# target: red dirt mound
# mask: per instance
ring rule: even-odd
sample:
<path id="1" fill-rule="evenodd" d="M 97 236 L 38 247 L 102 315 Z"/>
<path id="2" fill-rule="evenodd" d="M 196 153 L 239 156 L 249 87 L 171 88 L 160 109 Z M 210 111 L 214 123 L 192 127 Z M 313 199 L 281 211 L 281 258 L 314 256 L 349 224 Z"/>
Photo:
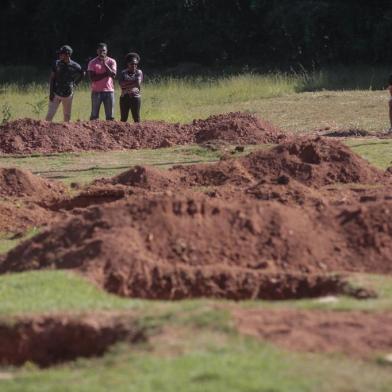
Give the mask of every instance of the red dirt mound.
<path id="1" fill-rule="evenodd" d="M 50 153 L 59 152 L 93 150 L 106 150 L 148 148 L 155 148 L 167 146 L 174 144 L 184 144 L 193 142 L 193 136 L 183 127 L 177 124 L 167 124 L 163 122 L 145 122 L 141 124 L 122 123 L 113 121 L 112 122 L 96 121 L 68 123 L 51 123 L 29 119 L 21 119 L 0 126 L 0 152 L 10 154 Z"/>
<path id="2" fill-rule="evenodd" d="M 389 353 L 392 349 L 392 312 L 343 312 L 321 311 L 276 310 L 270 311 L 264 310 L 238 309 L 233 312 L 237 327 L 241 333 L 275 343 L 288 350 L 313 352 L 342 353 L 359 358 L 370 358 L 382 353 Z"/>
<path id="3" fill-rule="evenodd" d="M 45 268 L 78 269 L 107 290 L 125 296 L 148 298 L 173 299 L 207 296 L 237 299 L 294 297 L 304 295 L 313 296 L 317 293 L 336 292 L 340 286 L 332 284 L 330 279 L 314 281 L 310 273 L 317 274 L 338 270 L 353 269 L 352 259 L 356 254 L 347 254 L 344 242 L 332 221 L 328 226 L 325 221 L 301 209 L 268 202 L 240 202 L 213 200 L 201 195 L 192 197 L 162 196 L 149 197 L 138 197 L 92 208 L 66 222 L 55 226 L 12 250 L 0 265 L 0 273 Z M 384 258 L 367 267 L 374 272 L 386 269 L 390 260 Z M 365 270 L 364 264 L 358 263 L 354 270 Z M 309 273 L 306 278 L 297 277 L 298 273 Z M 338 244 L 343 248 L 337 251 Z"/>
<path id="4" fill-rule="evenodd" d="M 352 260 L 354 270 L 358 264 L 366 265 L 370 267 L 378 264 L 382 266 L 381 260 L 384 260 L 385 272 L 390 271 L 392 266 L 392 249 L 390 240 L 392 235 L 392 201 L 380 201 L 368 204 L 355 205 L 345 208 L 337 216 L 342 238 L 345 237 L 349 250 L 356 253 L 356 258 Z"/>
<path id="5" fill-rule="evenodd" d="M 33 203 L 23 201 L 16 204 L 14 201 L 0 201 L 0 232 L 24 233 L 28 228 L 46 225 L 49 222 L 53 222 L 57 219 L 53 213 Z"/>
<path id="6" fill-rule="evenodd" d="M 168 147 L 174 145 L 189 144 L 214 138 L 235 144 L 276 143 L 284 138 L 284 134 L 268 124 L 249 114 L 235 113 L 230 113 L 224 115 L 214 116 L 206 120 L 196 121 L 192 124 L 182 125 L 155 121 L 148 121 L 138 124 L 109 121 L 95 121 L 68 123 L 51 123 L 29 119 L 21 119 L 0 125 L 0 153 L 15 154 L 49 153 L 75 151 L 94 150 L 109 150 Z"/>
<path id="7" fill-rule="evenodd" d="M 237 144 L 241 145 L 248 144 L 278 143 L 286 137 L 283 132 L 271 124 L 258 118 L 250 113 L 234 112 L 235 113 L 222 114 L 209 117 L 207 120 L 197 120 L 193 121 L 192 126 L 194 130 L 196 143 L 203 143 L 211 141 L 224 141 L 233 144 Z"/>
<path id="8" fill-rule="evenodd" d="M 365 160 L 354 153 L 346 146 L 339 141 L 319 137 L 315 138 L 297 138 L 281 144 L 268 151 L 260 150 L 240 159 L 243 165 L 255 178 L 260 179 L 267 175 L 276 177 L 280 175 L 285 174 L 299 181 L 312 186 L 321 186 L 336 183 L 373 183 L 381 181 L 384 177 L 384 173 L 372 166 Z"/>
<path id="9" fill-rule="evenodd" d="M 77 316 L 62 315 L 52 316 L 39 316 L 32 318 L 15 318 L 11 324 L 9 320 L 0 320 L 0 365 L 21 365 L 28 361 L 35 363 L 42 367 L 46 367 L 62 362 L 73 360 L 79 357 L 90 357 L 103 355 L 111 345 L 119 341 L 126 341 L 130 344 L 147 340 L 143 331 L 132 316 L 99 313 L 89 315 Z"/>
<path id="10" fill-rule="evenodd" d="M 0 168 L 0 196 L 7 197 L 24 197 L 28 196 L 40 199 L 51 199 L 59 197 L 63 195 L 65 191 L 65 189 L 60 183 L 47 180 L 35 175 L 28 171 L 15 168 Z"/>
<path id="11" fill-rule="evenodd" d="M 183 186 L 191 187 L 194 186 L 220 186 L 230 184 L 240 186 L 249 185 L 255 183 L 254 177 L 249 173 L 240 160 L 236 159 L 232 159 L 210 164 L 203 164 L 184 166 L 175 166 L 168 171 L 175 177 L 179 176 L 179 183 Z"/>
<path id="12" fill-rule="evenodd" d="M 114 185 L 122 185 L 150 190 L 158 190 L 163 191 L 176 185 L 178 181 L 176 173 L 165 170 L 160 170 L 150 166 L 136 166 L 110 179 L 101 179 L 94 182 L 94 184 L 99 185 L 111 184 Z"/>

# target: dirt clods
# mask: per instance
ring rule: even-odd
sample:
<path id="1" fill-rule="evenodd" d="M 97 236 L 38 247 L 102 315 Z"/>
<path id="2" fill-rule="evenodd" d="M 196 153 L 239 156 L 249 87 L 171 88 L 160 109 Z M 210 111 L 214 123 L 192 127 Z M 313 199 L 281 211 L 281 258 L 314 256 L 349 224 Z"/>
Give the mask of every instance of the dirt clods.
<path id="1" fill-rule="evenodd" d="M 13 121 L 0 126 L 0 153 L 7 154 L 14 154 L 49 153 L 94 150 L 109 150 L 151 148 L 158 148 L 216 140 L 236 145 L 263 143 L 277 143 L 286 137 L 280 130 L 248 113 L 230 113 L 225 115 L 213 116 L 205 120 L 198 120 L 186 125 L 166 123 L 161 121 L 148 121 L 137 124 L 112 121 L 93 121 L 69 123 L 50 123 L 38 120 L 24 119 Z"/>

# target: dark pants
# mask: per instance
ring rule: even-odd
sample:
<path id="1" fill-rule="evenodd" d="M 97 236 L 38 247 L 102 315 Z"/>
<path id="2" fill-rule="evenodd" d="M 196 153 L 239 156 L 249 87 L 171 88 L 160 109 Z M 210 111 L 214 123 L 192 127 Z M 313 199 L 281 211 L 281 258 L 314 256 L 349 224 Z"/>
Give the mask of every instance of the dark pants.
<path id="1" fill-rule="evenodd" d="M 103 103 L 105 111 L 106 120 L 114 120 L 114 92 L 108 92 L 92 92 L 91 96 L 92 104 L 92 109 L 90 119 L 91 120 L 99 119 L 99 115 L 101 103 Z"/>
<path id="2" fill-rule="evenodd" d="M 134 122 L 140 122 L 140 118 L 141 98 L 139 97 L 134 97 L 127 94 L 128 95 L 121 96 L 120 99 L 120 104 L 121 120 L 122 122 L 126 122 L 128 120 L 129 110 L 131 110 L 132 115 Z"/>

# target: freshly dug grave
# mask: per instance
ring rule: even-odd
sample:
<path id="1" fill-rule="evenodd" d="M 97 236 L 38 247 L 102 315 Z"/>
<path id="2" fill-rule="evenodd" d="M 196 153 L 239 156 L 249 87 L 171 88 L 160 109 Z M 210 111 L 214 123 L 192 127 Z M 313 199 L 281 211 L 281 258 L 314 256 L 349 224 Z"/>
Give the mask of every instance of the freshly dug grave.
<path id="1" fill-rule="evenodd" d="M 311 352 L 342 353 L 358 358 L 374 358 L 381 354 L 391 353 L 392 349 L 392 312 L 341 312 L 326 311 L 274 310 L 236 309 L 233 314 L 239 332 L 266 341 L 274 343 L 288 350 Z"/>
<path id="2" fill-rule="evenodd" d="M 16 168 L 0 168 L 0 197 L 27 197 L 42 200 L 55 199 L 61 197 L 65 194 L 65 188 L 61 183 L 50 181 L 35 175 L 28 171 Z"/>
<path id="3" fill-rule="evenodd" d="M 146 338 L 144 332 L 133 316 L 124 314 L 102 313 L 96 313 L 78 316 L 62 315 L 28 317 L 11 320 L 0 320 L 0 365 L 10 365 L 19 366 L 29 361 L 44 367 L 75 359 L 79 357 L 91 357 L 103 355 L 111 345 L 122 340 L 131 343 L 144 342 Z"/>
<path id="4" fill-rule="evenodd" d="M 28 119 L 17 120 L 0 125 L 0 153 L 7 154 L 53 153 L 60 152 L 96 150 L 112 150 L 168 147 L 174 145 L 181 145 L 207 141 L 216 139 L 236 145 L 263 143 L 277 143 L 286 137 L 284 133 L 252 115 L 244 113 L 231 113 L 223 115 L 210 117 L 206 120 L 198 120 L 193 123 L 184 125 L 167 123 L 160 121 L 148 121 L 138 124 L 113 121 L 93 121 L 69 123 L 50 123 L 43 121 Z"/>
<path id="5" fill-rule="evenodd" d="M 44 268 L 75 269 L 86 275 L 106 290 L 124 296 L 161 299 L 176 299 L 198 297 L 212 297 L 238 299 L 257 298 L 277 299 L 307 297 L 346 292 L 346 283 L 341 279 L 324 275 L 328 271 L 351 271 L 392 272 L 390 258 L 372 259 L 372 263 L 357 262 L 357 250 L 348 251 L 347 245 L 333 221 L 326 225 L 325 216 L 319 217 L 303 209 L 271 202 L 241 202 L 213 200 L 206 196 L 198 195 L 189 196 L 157 195 L 149 198 L 142 196 L 91 208 L 65 222 L 54 226 L 12 250 L 0 265 L 0 273 L 21 271 Z"/>

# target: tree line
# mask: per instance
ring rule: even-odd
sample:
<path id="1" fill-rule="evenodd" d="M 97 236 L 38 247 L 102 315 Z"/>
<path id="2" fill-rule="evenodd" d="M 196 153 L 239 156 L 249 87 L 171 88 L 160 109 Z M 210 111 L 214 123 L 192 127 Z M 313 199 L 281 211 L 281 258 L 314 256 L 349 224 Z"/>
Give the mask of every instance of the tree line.
<path id="1" fill-rule="evenodd" d="M 153 0 L 3 0 L 0 16 L 0 63 L 4 65 L 23 64 L 39 65 L 48 64 L 61 44 L 69 44 L 74 48 L 75 58 L 81 61 L 94 54 L 96 42 L 106 41 L 112 55 L 118 58 L 130 50 L 140 52 L 144 64 L 153 67 L 167 67 L 184 62 L 195 62 L 206 66 L 236 64 L 260 64 L 266 67 L 288 67 L 294 64 L 301 64 L 307 67 L 334 64 L 383 64 L 392 63 L 392 51 L 390 45 L 392 38 L 392 1 L 375 0 Z"/>

